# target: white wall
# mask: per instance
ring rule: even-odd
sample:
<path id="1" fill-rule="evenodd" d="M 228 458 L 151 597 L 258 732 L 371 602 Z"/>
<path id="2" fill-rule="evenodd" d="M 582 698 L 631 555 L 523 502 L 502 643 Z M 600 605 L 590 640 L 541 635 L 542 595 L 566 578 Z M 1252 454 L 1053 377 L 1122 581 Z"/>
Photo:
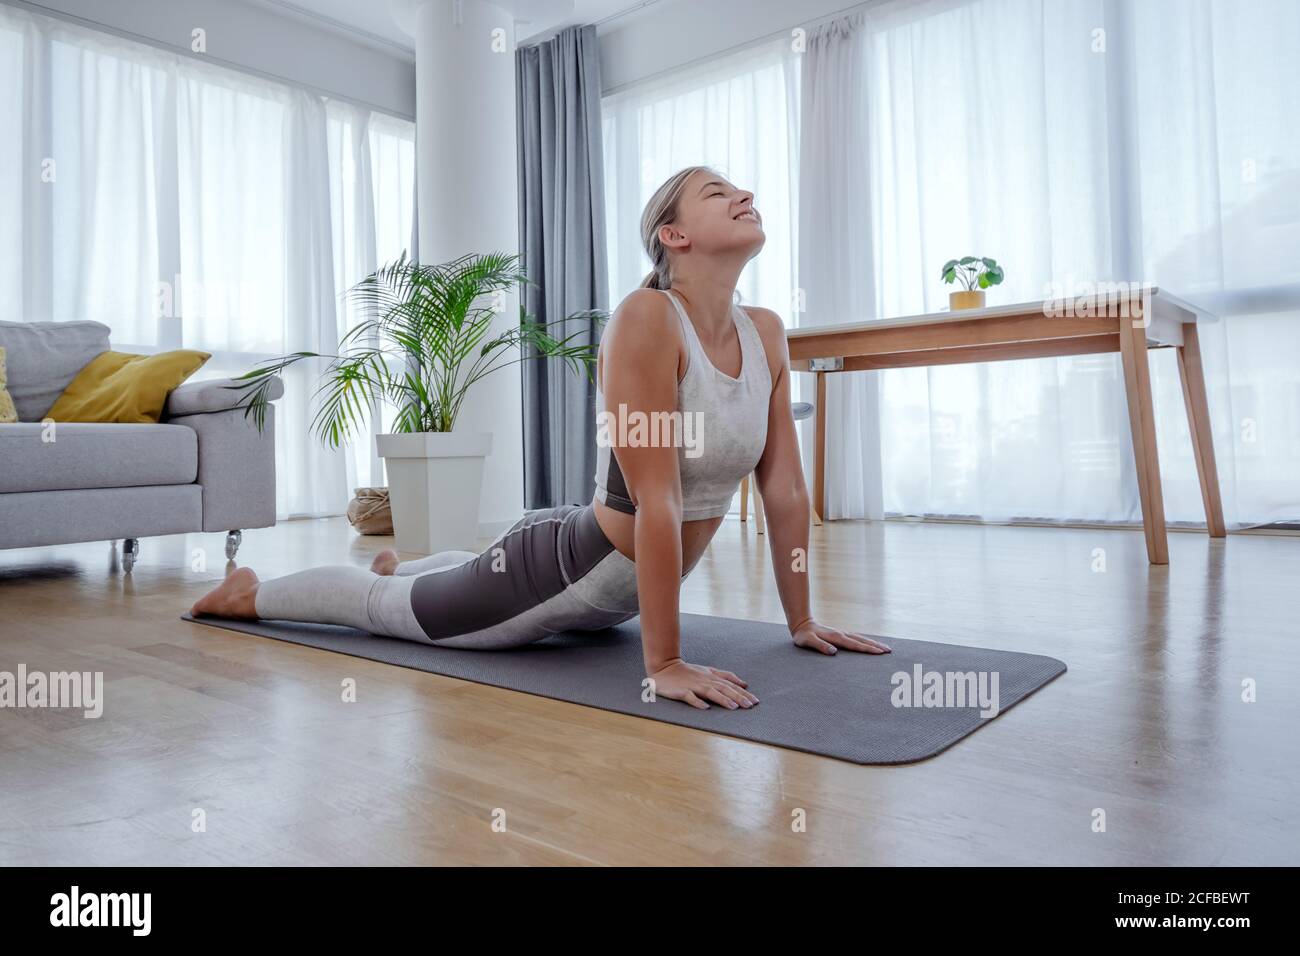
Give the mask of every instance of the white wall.
<path id="1" fill-rule="evenodd" d="M 5 4 L 66 19 L 191 56 L 191 32 L 198 27 L 206 32 L 206 52 L 202 57 L 219 64 L 286 81 L 412 120 L 415 114 L 415 58 L 397 46 L 351 34 L 278 7 L 240 0 L 0 0 Z M 376 16 L 389 17 L 387 5 L 376 0 Z"/>

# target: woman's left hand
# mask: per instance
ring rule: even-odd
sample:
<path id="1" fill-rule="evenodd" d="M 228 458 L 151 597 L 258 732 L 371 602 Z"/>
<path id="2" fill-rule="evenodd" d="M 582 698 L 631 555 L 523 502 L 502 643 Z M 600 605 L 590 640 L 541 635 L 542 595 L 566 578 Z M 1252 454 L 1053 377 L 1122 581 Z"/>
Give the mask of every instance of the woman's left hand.
<path id="1" fill-rule="evenodd" d="M 860 634 L 842 631 L 821 625 L 810 619 L 792 630 L 793 641 L 797 646 L 814 650 L 830 655 L 837 653 L 837 648 L 872 654 L 882 654 L 892 652 L 889 647 L 877 641 Z"/>

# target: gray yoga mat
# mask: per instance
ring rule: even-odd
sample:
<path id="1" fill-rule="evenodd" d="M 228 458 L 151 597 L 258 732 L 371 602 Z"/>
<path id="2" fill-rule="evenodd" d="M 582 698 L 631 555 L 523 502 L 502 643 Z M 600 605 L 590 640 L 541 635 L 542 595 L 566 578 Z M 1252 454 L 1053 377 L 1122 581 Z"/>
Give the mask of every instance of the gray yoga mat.
<path id="1" fill-rule="evenodd" d="M 670 699 L 642 702 L 643 669 L 638 618 L 605 631 L 555 635 L 517 650 L 468 651 L 373 635 L 353 628 L 277 621 L 238 621 L 205 617 L 196 619 L 184 614 L 185 620 L 612 711 L 864 764 L 906 764 L 934 756 L 989 721 L 976 706 L 917 706 L 925 697 L 908 695 L 913 706 L 896 706 L 893 675 L 902 672 L 914 677 L 919 664 L 924 687 L 926 672 L 985 674 L 991 692 L 991 674 L 998 674 L 998 713 L 1005 711 L 1066 670 L 1064 662 L 1041 655 L 882 637 L 894 653 L 876 656 L 845 651 L 829 656 L 794 647 L 785 626 L 688 614 L 681 616 L 681 637 L 686 659 L 733 671 L 745 679 L 761 703 L 750 709 L 729 710 L 716 705 L 702 711 Z"/>

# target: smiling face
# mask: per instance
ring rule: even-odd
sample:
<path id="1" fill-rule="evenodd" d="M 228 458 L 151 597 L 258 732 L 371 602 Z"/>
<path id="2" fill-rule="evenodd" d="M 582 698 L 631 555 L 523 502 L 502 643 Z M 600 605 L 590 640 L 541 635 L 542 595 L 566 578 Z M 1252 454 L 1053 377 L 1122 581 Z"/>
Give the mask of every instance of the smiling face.
<path id="1" fill-rule="evenodd" d="M 680 253 L 688 249 L 707 252 L 746 252 L 749 259 L 760 250 L 765 242 L 761 216 L 753 206 L 753 193 L 739 188 L 712 171 L 702 170 L 691 175 L 682 188 L 675 221 L 660 228 L 660 236 L 666 246 Z"/>

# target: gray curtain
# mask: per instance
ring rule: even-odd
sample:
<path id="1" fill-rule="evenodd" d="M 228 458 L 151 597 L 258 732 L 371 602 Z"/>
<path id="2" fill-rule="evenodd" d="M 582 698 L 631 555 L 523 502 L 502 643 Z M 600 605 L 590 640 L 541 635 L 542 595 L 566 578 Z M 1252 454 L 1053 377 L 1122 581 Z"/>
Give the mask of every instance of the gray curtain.
<path id="1" fill-rule="evenodd" d="M 536 321 L 553 322 L 583 310 L 608 309 L 608 291 L 598 42 L 594 25 L 568 27 L 552 39 L 516 50 L 519 220 L 519 244 L 522 267 L 533 284 L 525 285 L 521 300 L 525 311 Z M 595 387 L 586 375 L 574 372 L 562 362 L 548 359 L 522 362 L 523 392 L 525 506 L 530 509 L 590 501 L 594 490 L 595 454 Z M 578 341 L 598 342 L 599 330 L 595 320 L 566 323 L 561 334 L 580 333 Z"/>

